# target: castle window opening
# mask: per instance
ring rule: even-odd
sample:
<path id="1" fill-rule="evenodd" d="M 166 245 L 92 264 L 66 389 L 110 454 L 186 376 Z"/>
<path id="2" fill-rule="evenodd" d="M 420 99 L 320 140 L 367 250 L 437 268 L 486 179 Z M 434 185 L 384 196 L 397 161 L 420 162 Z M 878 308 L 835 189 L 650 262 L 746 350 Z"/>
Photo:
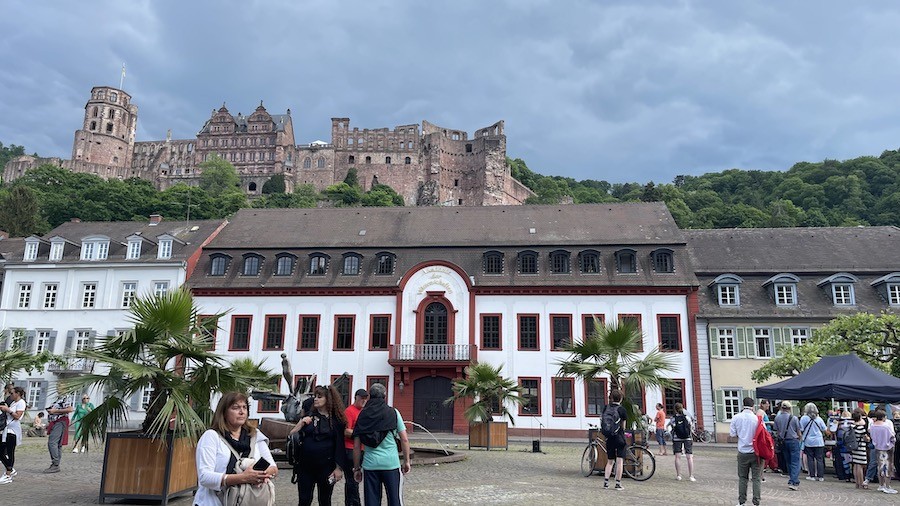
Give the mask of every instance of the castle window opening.
<path id="1" fill-rule="evenodd" d="M 274 152 L 269 152 L 269 159 L 270 161 L 274 161 Z"/>
<path id="2" fill-rule="evenodd" d="M 257 189 L 257 184 L 254 182 L 250 182 L 248 187 L 249 191 L 256 191 Z"/>
<path id="3" fill-rule="evenodd" d="M 112 123 L 108 123 L 106 127 L 106 132 L 108 133 L 112 133 L 113 131 L 113 125 Z"/>
<path id="4" fill-rule="evenodd" d="M 241 146 L 246 146 L 246 138 L 242 138 L 241 141 Z"/>
<path id="5" fill-rule="evenodd" d="M 311 168 L 311 158 L 308 157 L 304 159 L 303 166 L 305 168 Z"/>
<path id="6" fill-rule="evenodd" d="M 460 140 L 460 135 L 457 133 L 453 133 L 452 136 L 452 140 Z"/>
<path id="7" fill-rule="evenodd" d="M 348 163 L 351 164 L 355 164 L 355 157 L 352 155 L 350 155 L 348 159 Z"/>
<path id="8" fill-rule="evenodd" d="M 108 118 L 111 119 L 115 119 L 115 110 L 108 110 Z"/>
<path id="9" fill-rule="evenodd" d="M 117 102 L 118 96 L 117 92 L 110 92 L 110 96 L 109 97 L 110 101 L 115 102 Z"/>
<path id="10" fill-rule="evenodd" d="M 463 199 L 458 199 L 458 205 L 461 205 L 459 206 L 463 205 Z"/>
<path id="11" fill-rule="evenodd" d="M 408 141 L 408 149 L 412 149 L 412 144 L 414 144 L 410 141 L 409 143 Z"/>
<path id="12" fill-rule="evenodd" d="M 465 147 L 465 152 L 468 153 L 472 153 L 472 144 L 466 144 Z"/>
<path id="13" fill-rule="evenodd" d="M 242 162 L 246 160 L 245 155 L 246 154 L 242 152 L 240 155 L 240 161 L 242 161 Z"/>
<path id="14" fill-rule="evenodd" d="M 385 164 L 391 164 L 391 157 L 389 156 L 385 158 Z"/>
<path id="15" fill-rule="evenodd" d="M 92 111 L 92 117 L 97 118 L 98 116 L 98 108 L 95 106 Z"/>
<path id="16" fill-rule="evenodd" d="M 365 161 L 366 164 L 370 164 L 371 162 L 371 158 L 370 156 L 366 156 Z"/>
<path id="17" fill-rule="evenodd" d="M 411 158 L 409 157 L 405 157 L 405 163 L 406 165 L 410 165 L 411 163 Z"/>
<path id="18" fill-rule="evenodd" d="M 320 157 L 317 162 L 317 167 L 320 168 L 325 168 L 326 164 L 325 158 L 324 157 Z"/>
<path id="19" fill-rule="evenodd" d="M 459 179 L 454 179 L 454 187 L 458 187 L 459 185 Z"/>
<path id="20" fill-rule="evenodd" d="M 96 121 L 92 121 L 90 125 L 90 130 L 95 131 L 97 127 L 97 125 Z"/>

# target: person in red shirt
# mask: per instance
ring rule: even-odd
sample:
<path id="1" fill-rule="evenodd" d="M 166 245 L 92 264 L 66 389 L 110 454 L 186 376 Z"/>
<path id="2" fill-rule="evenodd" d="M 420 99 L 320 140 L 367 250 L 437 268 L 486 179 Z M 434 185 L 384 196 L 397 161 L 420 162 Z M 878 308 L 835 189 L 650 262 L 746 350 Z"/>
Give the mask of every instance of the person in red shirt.
<path id="1" fill-rule="evenodd" d="M 654 418 L 656 431 L 655 430 L 656 439 L 659 445 L 659 451 L 656 455 L 667 455 L 667 449 L 665 439 L 666 414 L 664 407 L 660 402 L 656 404 L 657 411 Z"/>
<path id="2" fill-rule="evenodd" d="M 360 389 L 355 392 L 354 401 L 351 405 L 346 408 L 345 415 L 347 422 L 345 433 L 345 449 L 351 469 L 345 470 L 345 475 L 351 478 L 345 480 L 345 506 L 361 506 L 359 491 L 359 484 L 352 477 L 353 453 L 354 441 L 352 435 L 360 412 L 365 405 L 369 397 L 368 392 L 364 389 Z"/>

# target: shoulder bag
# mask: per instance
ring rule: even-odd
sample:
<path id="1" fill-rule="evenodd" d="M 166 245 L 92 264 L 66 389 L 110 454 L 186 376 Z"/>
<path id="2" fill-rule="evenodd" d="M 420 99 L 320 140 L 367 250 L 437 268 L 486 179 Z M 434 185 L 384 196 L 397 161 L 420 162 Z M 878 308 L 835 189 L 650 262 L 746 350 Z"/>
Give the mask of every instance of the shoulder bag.
<path id="1" fill-rule="evenodd" d="M 273 481 L 269 481 L 260 485 L 248 484 L 242 484 L 225 487 L 218 495 L 223 506 L 275 506 L 275 489 Z M 256 434 L 251 439 L 251 456 L 243 459 L 238 452 L 220 435 L 221 440 L 230 450 L 236 459 L 234 470 L 235 474 L 240 473 L 253 466 L 259 458 Z"/>

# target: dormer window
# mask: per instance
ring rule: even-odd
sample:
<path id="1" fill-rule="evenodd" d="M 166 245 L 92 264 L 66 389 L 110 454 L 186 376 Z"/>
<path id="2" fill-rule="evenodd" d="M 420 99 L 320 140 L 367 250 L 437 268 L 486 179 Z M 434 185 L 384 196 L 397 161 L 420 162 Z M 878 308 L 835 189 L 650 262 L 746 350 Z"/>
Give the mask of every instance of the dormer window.
<path id="1" fill-rule="evenodd" d="M 379 253 L 377 256 L 377 265 L 375 274 L 380 275 L 389 275 L 393 274 L 394 270 L 395 262 L 395 256 L 390 253 Z"/>
<path id="2" fill-rule="evenodd" d="M 637 273 L 636 251 L 629 249 L 624 249 L 616 252 L 615 255 L 617 272 L 621 273 Z"/>
<path id="3" fill-rule="evenodd" d="M 724 274 L 717 277 L 709 286 L 713 287 L 717 295 L 718 304 L 721 306 L 740 306 L 740 285 L 744 281 L 739 276 L 732 274 Z"/>
<path id="4" fill-rule="evenodd" d="M 109 242 L 99 242 L 97 246 L 97 260 L 104 260 L 108 258 Z"/>
<path id="5" fill-rule="evenodd" d="M 37 259 L 39 244 L 39 242 L 35 240 L 26 242 L 25 247 L 24 256 L 23 261 L 33 261 Z"/>
<path id="6" fill-rule="evenodd" d="M 82 240 L 81 259 L 90 261 L 97 260 L 104 260 L 108 257 L 109 242 L 109 238 L 104 236 L 95 236 L 93 237 L 89 237 Z"/>
<path id="7" fill-rule="evenodd" d="M 161 239 L 158 244 L 158 259 L 170 259 L 172 255 L 173 240 L 169 239 Z"/>
<path id="8" fill-rule="evenodd" d="M 503 273 L 504 256 L 502 252 L 496 251 L 490 251 L 483 254 L 483 265 L 484 273 L 488 275 L 499 275 Z"/>
<path id="9" fill-rule="evenodd" d="M 518 258 L 518 270 L 520 274 L 538 274 L 538 254 L 533 251 L 524 251 L 519 253 Z"/>
<path id="10" fill-rule="evenodd" d="M 62 259 L 64 248 L 65 243 L 61 241 L 56 241 L 51 243 L 50 254 L 49 260 L 54 261 L 58 261 Z"/>
<path id="11" fill-rule="evenodd" d="M 570 274 L 570 253 L 567 251 L 558 250 L 550 253 L 550 268 L 552 273 L 557 274 Z"/>
<path id="12" fill-rule="evenodd" d="M 312 254 L 310 258 L 309 275 L 314 276 L 324 276 L 327 271 L 327 263 L 328 257 L 323 254 Z"/>
<path id="13" fill-rule="evenodd" d="M 881 297 L 891 306 L 900 306 L 900 272 L 894 272 L 892 273 L 877 279 L 870 284 L 874 287 Z"/>
<path id="14" fill-rule="evenodd" d="M 670 273 L 674 272 L 674 264 L 673 251 L 668 249 L 659 249 L 652 252 L 651 255 L 652 264 L 655 272 L 660 273 Z"/>
<path id="15" fill-rule="evenodd" d="M 262 261 L 262 257 L 258 255 L 254 254 L 249 254 L 244 257 L 243 261 L 242 276 L 258 276 L 260 271 Z"/>
<path id="16" fill-rule="evenodd" d="M 592 250 L 586 250 L 579 253 L 580 262 L 580 266 L 582 274 L 598 274 L 600 271 L 600 256 L 599 252 Z"/>
<path id="17" fill-rule="evenodd" d="M 229 257 L 225 255 L 211 255 L 210 272 L 210 276 L 224 276 L 226 272 L 229 259 Z"/>
<path id="18" fill-rule="evenodd" d="M 848 273 L 838 273 L 820 281 L 817 285 L 823 289 L 830 290 L 833 303 L 836 306 L 855 306 L 855 298 L 854 285 L 858 282 L 858 278 Z"/>
<path id="19" fill-rule="evenodd" d="M 141 254 L 142 240 L 130 240 L 128 243 L 127 250 L 126 259 L 131 260 L 139 259 Z"/>
<path id="20" fill-rule="evenodd" d="M 294 266 L 295 258 L 293 255 L 287 254 L 281 254 L 276 258 L 275 275 L 278 276 L 289 276 L 292 274 Z"/>
<path id="21" fill-rule="evenodd" d="M 357 254 L 353 253 L 349 253 L 344 255 L 343 261 L 343 265 L 342 274 L 346 276 L 354 276 L 360 273 L 361 256 Z"/>
<path id="22" fill-rule="evenodd" d="M 799 282 L 799 278 L 792 274 L 783 273 L 772 277 L 763 284 L 764 287 L 771 285 L 772 287 L 770 294 L 774 299 L 777 306 L 793 306 L 798 304 L 797 291 L 797 285 Z"/>

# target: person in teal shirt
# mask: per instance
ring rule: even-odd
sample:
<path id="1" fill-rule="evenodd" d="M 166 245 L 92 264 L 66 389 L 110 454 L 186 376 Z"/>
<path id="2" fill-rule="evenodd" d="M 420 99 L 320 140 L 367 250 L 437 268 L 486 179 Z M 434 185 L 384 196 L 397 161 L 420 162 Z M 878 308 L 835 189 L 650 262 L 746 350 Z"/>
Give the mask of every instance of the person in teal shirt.
<path id="1" fill-rule="evenodd" d="M 354 428 L 353 477 L 357 482 L 363 482 L 365 505 L 370 506 L 381 505 L 382 489 L 386 492 L 388 506 L 402 506 L 402 476 L 410 471 L 410 447 L 404 423 L 399 411 L 385 403 L 386 389 L 382 384 L 374 384 L 369 391 L 370 398 L 361 412 Z M 397 439 L 399 439 L 403 456 L 403 463 L 401 464 L 397 446 Z"/>
<path id="2" fill-rule="evenodd" d="M 76 408 L 73 415 L 73 421 L 75 432 L 75 441 L 73 451 L 73 453 L 77 453 L 81 452 L 86 453 L 88 448 L 88 442 L 86 438 L 82 439 L 83 435 L 83 429 L 81 421 L 87 414 L 94 410 L 95 406 L 91 403 L 88 395 L 84 394 L 82 397 L 81 402 Z"/>

